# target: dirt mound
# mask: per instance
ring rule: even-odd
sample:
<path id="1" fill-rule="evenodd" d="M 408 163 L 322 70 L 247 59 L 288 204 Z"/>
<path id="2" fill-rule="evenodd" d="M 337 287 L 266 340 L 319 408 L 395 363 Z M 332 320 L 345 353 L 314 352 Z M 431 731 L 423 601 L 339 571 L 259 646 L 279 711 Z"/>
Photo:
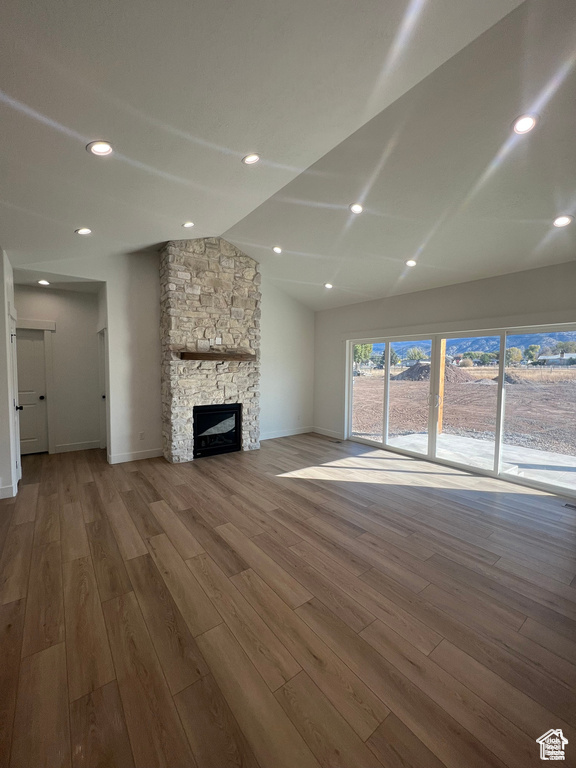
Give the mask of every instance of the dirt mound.
<path id="1" fill-rule="evenodd" d="M 416 364 L 408 368 L 404 371 L 390 378 L 396 380 L 421 381 L 430 380 L 431 368 L 430 363 L 425 363 L 417 362 Z M 453 365 L 446 365 L 445 370 L 445 382 L 450 383 L 462 383 L 474 381 L 474 378 L 463 369 Z"/>
<path id="2" fill-rule="evenodd" d="M 445 382 L 450 383 L 460 383 L 473 382 L 475 381 L 474 377 L 469 374 L 466 369 L 458 367 L 454 365 L 447 365 L 445 367 Z"/>
<path id="3" fill-rule="evenodd" d="M 527 384 L 526 380 L 516 375 L 509 373 L 505 373 L 504 377 L 505 383 L 510 384 Z M 493 380 L 497 382 L 499 377 L 495 377 Z"/>
<path id="4" fill-rule="evenodd" d="M 418 362 L 416 364 L 408 368 L 399 374 L 396 375 L 390 378 L 396 380 L 421 381 L 430 379 L 430 364 Z"/>

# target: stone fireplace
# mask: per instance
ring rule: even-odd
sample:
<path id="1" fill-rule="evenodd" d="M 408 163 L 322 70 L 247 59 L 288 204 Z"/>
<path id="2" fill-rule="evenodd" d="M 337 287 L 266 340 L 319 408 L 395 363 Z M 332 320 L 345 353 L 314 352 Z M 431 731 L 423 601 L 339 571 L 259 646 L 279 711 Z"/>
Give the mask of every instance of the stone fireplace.
<path id="1" fill-rule="evenodd" d="M 260 306 L 260 275 L 257 262 L 220 237 L 168 242 L 161 253 L 160 276 L 161 296 L 162 392 L 163 449 L 166 459 L 172 462 L 192 461 L 194 454 L 194 430 L 193 411 L 195 406 L 237 404 L 241 405 L 241 450 L 259 449 Z"/>

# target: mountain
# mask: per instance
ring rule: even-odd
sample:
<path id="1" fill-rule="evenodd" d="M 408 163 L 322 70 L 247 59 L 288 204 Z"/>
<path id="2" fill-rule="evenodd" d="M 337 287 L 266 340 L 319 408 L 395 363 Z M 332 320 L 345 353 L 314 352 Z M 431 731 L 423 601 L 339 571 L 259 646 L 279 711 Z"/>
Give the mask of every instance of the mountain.
<path id="1" fill-rule="evenodd" d="M 548 347 L 553 347 L 559 342 L 576 341 L 576 331 L 566 331 L 553 333 L 534 333 L 509 335 L 507 341 L 507 347 L 517 347 L 523 350 L 532 344 L 538 344 L 541 348 Z M 447 339 L 446 350 L 449 355 L 454 356 L 468 351 L 481 352 L 498 352 L 501 339 L 497 336 L 487 336 L 485 337 L 466 337 L 455 339 Z M 431 354 L 431 340 L 421 341 L 399 341 L 393 342 L 393 348 L 400 357 L 404 357 L 408 349 L 412 347 L 420 347 L 427 355 Z M 373 348 L 373 353 L 383 354 L 385 343 L 374 343 Z"/>

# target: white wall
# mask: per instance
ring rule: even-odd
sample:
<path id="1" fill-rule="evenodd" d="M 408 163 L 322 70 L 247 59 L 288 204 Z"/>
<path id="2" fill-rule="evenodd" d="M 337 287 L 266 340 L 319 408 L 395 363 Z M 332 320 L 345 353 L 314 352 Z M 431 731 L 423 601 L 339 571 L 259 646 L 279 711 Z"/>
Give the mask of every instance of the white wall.
<path id="1" fill-rule="evenodd" d="M 388 335 L 413 335 L 423 333 L 473 331 L 494 328 L 576 322 L 576 262 L 508 275 L 357 304 L 316 313 L 315 335 L 314 423 L 316 431 L 340 438 L 344 437 L 345 410 L 345 361 L 346 339 L 382 337 Z"/>
<path id="2" fill-rule="evenodd" d="M 312 424 L 317 431 L 342 437 L 344 427 L 345 339 L 425 332 L 481 330 L 498 327 L 569 322 L 576 322 L 576 263 L 572 263 L 359 304 L 317 313 L 313 332 L 313 313 L 277 288 L 264 276 L 262 289 L 261 396 L 261 439 L 307 430 Z M 159 306 L 158 258 L 156 254 L 135 254 L 106 258 L 55 262 L 26 266 L 60 274 L 106 281 L 107 319 L 110 355 L 110 461 L 117 462 L 161 454 Z M 314 419 L 312 415 L 311 390 L 314 389 Z M 139 440 L 138 432 L 144 432 L 144 440 Z M 104 317 L 101 303 L 99 321 Z"/>
<path id="3" fill-rule="evenodd" d="M 106 290 L 99 293 L 98 327 L 104 327 L 104 317 L 108 329 L 110 433 L 109 460 L 114 463 L 162 454 L 161 425 L 158 254 L 127 254 L 111 258 L 66 261 L 27 265 L 29 269 L 42 269 L 49 273 L 82 277 L 106 282 Z M 312 425 L 314 313 L 274 286 L 264 276 L 262 288 L 261 395 L 261 439 L 310 430 Z M 144 431 L 143 441 L 137 436 Z"/>
<path id="4" fill-rule="evenodd" d="M 261 351 L 261 440 L 265 439 L 311 431 L 313 423 L 314 330 L 314 313 L 279 289 L 263 276 L 262 287 Z"/>
<path id="5" fill-rule="evenodd" d="M 48 394 L 49 424 L 51 451 L 60 452 L 93 448 L 99 447 L 99 412 L 100 402 L 97 333 L 98 311 L 98 294 L 29 286 L 15 286 L 14 297 L 19 323 L 25 320 L 49 321 L 56 323 L 56 331 L 51 333 L 53 388 Z"/>
<path id="6" fill-rule="evenodd" d="M 97 322 L 97 332 L 107 328 L 107 313 L 108 315 L 107 307 L 106 284 L 102 284 L 98 292 L 97 303 L 97 309 L 98 313 Z"/>
<path id="7" fill-rule="evenodd" d="M 13 497 L 16 493 L 19 473 L 16 468 L 19 455 L 16 449 L 16 437 L 14 431 L 14 424 L 13 413 L 15 395 L 13 389 L 11 340 L 10 339 L 10 320 L 16 317 L 13 300 L 13 283 L 12 268 L 9 261 L 4 252 L 0 248 L 0 428 L 0 498 Z"/>
<path id="8" fill-rule="evenodd" d="M 106 283 L 106 292 L 100 294 L 97 325 L 102 323 L 106 314 L 109 352 L 109 404 L 110 438 L 108 449 L 108 460 L 113 463 L 161 455 L 160 343 L 159 326 L 159 293 L 158 254 L 136 253 L 104 257 L 26 264 L 27 269 L 41 270 L 47 273 L 99 280 Z"/>

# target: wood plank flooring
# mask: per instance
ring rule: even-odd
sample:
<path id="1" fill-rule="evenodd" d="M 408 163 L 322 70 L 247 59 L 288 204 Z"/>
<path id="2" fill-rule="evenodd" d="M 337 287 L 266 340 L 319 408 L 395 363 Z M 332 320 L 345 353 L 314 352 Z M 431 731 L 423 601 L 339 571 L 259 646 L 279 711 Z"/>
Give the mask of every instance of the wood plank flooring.
<path id="1" fill-rule="evenodd" d="M 529 768 L 541 765 L 536 737 L 560 727 L 568 740 L 566 765 L 576 764 L 576 513 L 562 498 L 355 444 L 310 434 L 265 441 L 260 451 L 229 454 L 174 466 L 158 458 L 109 467 L 101 451 L 24 457 L 19 497 L 0 501 L 0 768 L 474 768 Z"/>

